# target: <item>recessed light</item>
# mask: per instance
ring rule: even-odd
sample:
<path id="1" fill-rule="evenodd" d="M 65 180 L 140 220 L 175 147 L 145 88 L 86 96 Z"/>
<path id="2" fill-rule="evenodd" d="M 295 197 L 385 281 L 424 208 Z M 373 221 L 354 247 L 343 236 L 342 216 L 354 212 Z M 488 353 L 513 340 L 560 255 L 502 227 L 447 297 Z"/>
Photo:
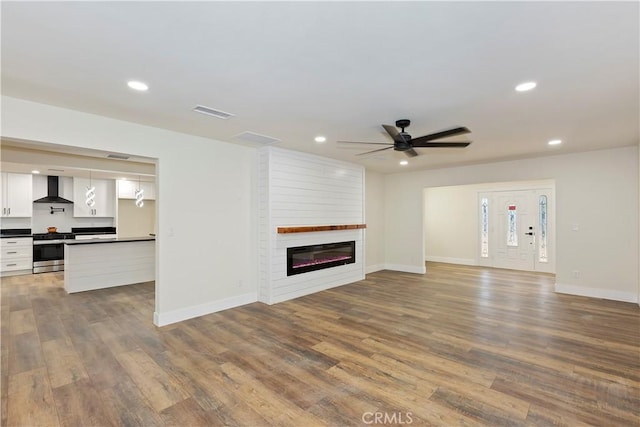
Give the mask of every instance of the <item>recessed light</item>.
<path id="1" fill-rule="evenodd" d="M 538 85 L 534 82 L 524 82 L 526 83 L 522 83 L 516 86 L 515 90 L 521 92 L 528 91 L 533 89 Z"/>
<path id="2" fill-rule="evenodd" d="M 318 143 L 322 143 L 326 142 L 326 137 L 321 135 L 317 136 L 316 136 L 314 140 Z"/>
<path id="3" fill-rule="evenodd" d="M 147 91 L 148 89 L 148 85 L 142 82 L 138 81 L 128 81 L 127 84 L 129 88 L 139 91 Z"/>
<path id="4" fill-rule="evenodd" d="M 37 170 L 32 170 L 31 173 L 34 174 L 38 174 L 41 172 Z"/>
<path id="5" fill-rule="evenodd" d="M 553 139 L 555 140 L 550 140 L 548 143 L 548 145 L 557 145 L 562 143 L 562 141 L 558 139 Z"/>
<path id="6" fill-rule="evenodd" d="M 398 163 L 403 166 L 408 165 L 408 161 L 406 160 L 402 160 Z"/>

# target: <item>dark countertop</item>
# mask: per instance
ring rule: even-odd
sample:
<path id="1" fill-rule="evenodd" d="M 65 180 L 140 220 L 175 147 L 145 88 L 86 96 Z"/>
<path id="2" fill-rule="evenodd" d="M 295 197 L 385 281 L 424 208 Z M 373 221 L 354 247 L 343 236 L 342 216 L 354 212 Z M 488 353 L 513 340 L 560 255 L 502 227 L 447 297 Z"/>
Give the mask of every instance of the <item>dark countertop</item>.
<path id="1" fill-rule="evenodd" d="M 71 232 L 77 235 L 88 235 L 109 234 L 116 234 L 116 227 L 75 227 L 71 229 Z"/>
<path id="2" fill-rule="evenodd" d="M 0 238 L 9 238 L 26 237 L 30 237 L 32 236 L 31 229 L 26 228 L 24 229 L 4 229 L 0 230 Z"/>
<path id="3" fill-rule="evenodd" d="M 140 237 L 116 238 L 106 238 L 83 240 L 72 240 L 64 241 L 64 244 L 69 245 L 97 244 L 110 243 L 140 242 L 141 241 L 154 241 L 157 239 L 152 236 L 142 236 Z"/>

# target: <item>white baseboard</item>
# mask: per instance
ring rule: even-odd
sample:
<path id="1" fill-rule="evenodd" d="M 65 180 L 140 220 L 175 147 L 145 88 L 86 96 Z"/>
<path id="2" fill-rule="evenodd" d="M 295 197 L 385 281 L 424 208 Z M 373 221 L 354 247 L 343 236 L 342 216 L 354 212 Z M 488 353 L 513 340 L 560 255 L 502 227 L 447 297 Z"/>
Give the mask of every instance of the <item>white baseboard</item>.
<path id="1" fill-rule="evenodd" d="M 368 274 L 373 273 L 377 271 L 383 270 L 385 269 L 385 265 L 383 264 L 374 264 L 376 265 L 366 266 L 365 270 L 365 274 Z"/>
<path id="2" fill-rule="evenodd" d="M 395 271 L 411 273 L 420 274 L 426 274 L 426 268 L 424 265 L 422 266 L 402 265 L 396 264 L 385 264 L 384 269 Z"/>
<path id="3" fill-rule="evenodd" d="M 31 269 L 26 269 L 28 270 L 23 270 L 9 271 L 0 273 L 0 277 L 6 277 L 20 275 L 29 275 L 33 274 L 33 270 Z"/>
<path id="4" fill-rule="evenodd" d="M 476 259 L 469 259 L 459 258 L 447 257 L 431 256 L 427 256 L 426 259 L 427 262 L 435 262 L 453 264 L 465 265 L 474 266 L 478 265 Z"/>
<path id="5" fill-rule="evenodd" d="M 154 324 L 157 326 L 163 326 L 201 316 L 252 303 L 257 301 L 257 291 L 228 298 L 194 306 L 184 308 L 163 313 L 154 312 Z"/>
<path id="6" fill-rule="evenodd" d="M 555 292 L 559 293 L 596 298 L 619 301 L 626 302 L 638 303 L 638 296 L 634 293 L 624 292 L 613 290 L 594 288 L 571 285 L 566 284 L 556 283 L 555 286 Z"/>

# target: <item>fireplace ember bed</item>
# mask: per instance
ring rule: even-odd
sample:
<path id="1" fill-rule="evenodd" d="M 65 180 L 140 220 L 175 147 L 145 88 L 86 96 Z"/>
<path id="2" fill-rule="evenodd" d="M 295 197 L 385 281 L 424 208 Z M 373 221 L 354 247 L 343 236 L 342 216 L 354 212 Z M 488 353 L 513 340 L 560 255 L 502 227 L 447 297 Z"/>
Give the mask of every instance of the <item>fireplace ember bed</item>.
<path id="1" fill-rule="evenodd" d="M 355 241 L 344 242 L 287 248 L 287 276 L 349 264 L 356 262 L 355 251 Z"/>

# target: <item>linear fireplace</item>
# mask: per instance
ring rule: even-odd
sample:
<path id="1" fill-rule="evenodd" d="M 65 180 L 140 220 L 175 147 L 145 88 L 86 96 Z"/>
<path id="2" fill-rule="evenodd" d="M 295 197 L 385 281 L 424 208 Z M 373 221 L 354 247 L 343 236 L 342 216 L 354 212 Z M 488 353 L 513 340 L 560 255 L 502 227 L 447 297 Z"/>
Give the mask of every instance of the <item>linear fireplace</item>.
<path id="1" fill-rule="evenodd" d="M 344 242 L 287 248 L 287 276 L 348 264 L 356 263 L 355 250 L 355 241 Z"/>

